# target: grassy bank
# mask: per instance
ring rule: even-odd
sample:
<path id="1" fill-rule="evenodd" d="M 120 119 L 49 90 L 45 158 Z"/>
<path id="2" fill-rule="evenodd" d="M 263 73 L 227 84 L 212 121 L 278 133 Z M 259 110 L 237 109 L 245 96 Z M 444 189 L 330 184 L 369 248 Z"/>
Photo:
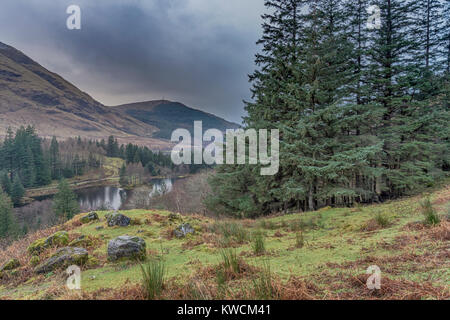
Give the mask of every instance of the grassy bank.
<path id="1" fill-rule="evenodd" d="M 108 228 L 105 222 L 106 212 L 99 212 L 100 221 L 84 225 L 79 221 L 81 215 L 61 226 L 40 232 L 16 243 L 0 254 L 0 263 L 14 257 L 19 259 L 22 266 L 11 276 L 0 280 L 0 297 L 6 299 L 142 299 L 146 297 L 141 285 L 142 274 L 139 264 L 134 262 L 111 263 L 107 261 L 106 248 L 108 240 L 121 235 L 136 235 L 146 240 L 148 260 L 156 258 L 163 261 L 167 271 L 165 284 L 160 299 L 270 298 L 275 299 L 450 299 L 450 224 L 449 217 L 450 185 L 430 194 L 433 206 L 441 218 L 440 224 L 433 226 L 425 225 L 420 205 L 424 195 L 377 205 L 354 208 L 326 208 L 318 211 L 244 221 L 224 220 L 219 221 L 199 216 L 179 216 L 166 211 L 133 210 L 122 212 L 132 219 L 132 226 Z M 88 249 L 91 260 L 83 267 L 81 292 L 66 291 L 63 271 L 37 276 L 33 274 L 26 248 L 34 240 L 57 231 L 68 230 L 71 241 L 83 234 L 93 240 Z M 373 291 L 366 288 L 366 269 L 374 264 L 382 270 L 382 289 Z M 184 239 L 173 238 L 172 230 L 182 222 L 191 224 L 197 232 Z M 236 268 L 227 268 L 224 263 L 227 254 L 234 263 Z M 56 247 L 41 253 L 41 261 L 53 253 Z"/>

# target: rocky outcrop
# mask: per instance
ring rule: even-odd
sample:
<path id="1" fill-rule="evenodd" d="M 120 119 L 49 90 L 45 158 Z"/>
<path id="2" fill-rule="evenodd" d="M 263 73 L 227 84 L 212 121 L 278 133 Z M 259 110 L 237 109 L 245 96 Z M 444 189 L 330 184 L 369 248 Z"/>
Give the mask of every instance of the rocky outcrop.
<path id="1" fill-rule="evenodd" d="M 80 266 L 84 264 L 88 261 L 88 253 L 86 249 L 82 248 L 65 247 L 58 250 L 57 252 L 44 262 L 35 268 L 35 273 L 40 274 L 47 273 L 53 271 L 57 269 L 64 268 L 74 265 Z"/>
<path id="2" fill-rule="evenodd" d="M 32 243 L 27 249 L 28 252 L 33 255 L 41 253 L 41 252 L 50 247 L 55 246 L 53 247 L 58 247 L 68 245 L 69 241 L 69 237 L 67 232 L 65 231 L 59 231 L 52 235 L 47 238 L 45 238 L 39 239 Z"/>
<path id="3" fill-rule="evenodd" d="M 174 235 L 178 238 L 183 238 L 187 236 L 189 234 L 194 234 L 195 232 L 194 228 L 188 223 L 180 225 L 178 228 L 177 227 L 174 231 Z"/>
<path id="4" fill-rule="evenodd" d="M 110 241 L 109 240 L 107 251 L 108 256 L 108 260 L 115 261 L 125 259 L 130 259 L 145 260 L 146 256 L 146 245 L 145 241 L 141 238 L 134 236 L 126 236 L 120 236 Z"/>
<path id="5" fill-rule="evenodd" d="M 122 214 L 115 212 L 117 213 L 115 213 L 108 215 L 107 219 L 107 223 L 109 227 L 117 226 L 124 227 L 129 226 L 131 222 L 131 219 L 128 217 Z"/>
<path id="6" fill-rule="evenodd" d="M 80 222 L 84 224 L 86 224 L 94 221 L 98 221 L 99 219 L 98 214 L 95 212 L 90 212 L 90 213 L 80 219 Z"/>

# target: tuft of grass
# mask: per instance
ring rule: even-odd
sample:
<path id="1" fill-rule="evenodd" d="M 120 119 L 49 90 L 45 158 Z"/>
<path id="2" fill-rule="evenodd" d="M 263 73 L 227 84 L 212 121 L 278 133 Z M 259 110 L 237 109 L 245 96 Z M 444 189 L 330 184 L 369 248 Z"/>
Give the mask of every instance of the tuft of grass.
<path id="1" fill-rule="evenodd" d="M 263 264 L 262 269 L 257 278 L 252 279 L 253 283 L 253 287 L 254 295 L 257 300 L 271 300 L 276 298 L 276 291 L 273 284 L 273 278 L 269 262 L 264 260 Z"/>
<path id="2" fill-rule="evenodd" d="M 209 226 L 210 231 L 217 234 L 221 235 L 223 237 L 224 243 L 230 243 L 234 241 L 239 244 L 242 244 L 248 241 L 248 234 L 245 228 L 240 223 L 234 222 L 216 222 Z"/>
<path id="3" fill-rule="evenodd" d="M 435 209 L 434 209 L 431 201 L 430 198 L 426 198 L 425 200 L 421 201 L 420 205 L 421 207 L 421 211 L 424 217 L 424 223 L 427 225 L 436 225 L 440 223 L 440 219 Z"/>
<path id="4" fill-rule="evenodd" d="M 296 235 L 296 248 L 303 248 L 304 246 L 304 239 L 303 232 L 298 232 Z"/>
<path id="5" fill-rule="evenodd" d="M 236 250 L 230 249 L 222 249 L 220 252 L 223 263 L 225 270 L 228 270 L 236 274 L 240 274 L 240 262 L 236 252 Z"/>
<path id="6" fill-rule="evenodd" d="M 166 271 L 165 263 L 161 260 L 151 260 L 144 265 L 140 264 L 142 276 L 142 285 L 145 291 L 146 296 L 148 300 L 152 300 L 161 296 L 164 286 Z"/>
<path id="7" fill-rule="evenodd" d="M 255 231 L 253 235 L 253 239 L 252 245 L 253 251 L 256 255 L 260 255 L 265 253 L 266 249 L 265 248 L 265 238 L 263 232 L 259 231 Z"/>
<path id="8" fill-rule="evenodd" d="M 378 213 L 375 218 L 375 220 L 380 227 L 385 228 L 389 226 L 390 225 L 390 221 L 388 217 L 385 215 L 381 213 Z"/>

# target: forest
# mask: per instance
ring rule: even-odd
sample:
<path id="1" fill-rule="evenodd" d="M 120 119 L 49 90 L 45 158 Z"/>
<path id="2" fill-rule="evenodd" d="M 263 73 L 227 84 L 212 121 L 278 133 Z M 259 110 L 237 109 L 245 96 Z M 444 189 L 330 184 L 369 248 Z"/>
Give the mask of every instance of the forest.
<path id="1" fill-rule="evenodd" d="M 280 130 L 280 172 L 272 177 L 259 176 L 259 167 L 245 165 L 237 166 L 219 166 L 217 175 L 211 179 L 213 195 L 208 201 L 209 207 L 221 212 L 239 217 L 253 217 L 282 211 L 299 210 L 308 211 L 327 206 L 351 206 L 357 203 L 374 203 L 417 193 L 447 176 L 450 168 L 449 152 L 450 50 L 450 1 L 405 0 L 323 0 L 319 1 L 299 0 L 266 0 L 267 13 L 263 15 L 263 35 L 258 43 L 263 50 L 254 58 L 258 68 L 249 78 L 252 85 L 253 101 L 246 103 L 247 116 L 243 119 L 247 128 Z M 366 11 L 369 6 L 375 6 L 380 12 L 380 28 L 368 28 L 368 15 Z"/>

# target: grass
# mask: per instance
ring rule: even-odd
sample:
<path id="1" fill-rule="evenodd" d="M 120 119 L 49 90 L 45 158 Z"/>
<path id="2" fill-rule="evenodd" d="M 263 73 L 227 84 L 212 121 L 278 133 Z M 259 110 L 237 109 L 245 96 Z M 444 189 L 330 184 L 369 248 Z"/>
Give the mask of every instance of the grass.
<path id="1" fill-rule="evenodd" d="M 166 271 L 164 262 L 161 260 L 151 260 L 144 265 L 140 265 L 142 274 L 142 286 L 148 300 L 152 300 L 161 296 L 164 286 Z"/>
<path id="2" fill-rule="evenodd" d="M 421 201 L 420 205 L 421 207 L 421 211 L 424 217 L 424 223 L 427 225 L 436 225 L 440 223 L 440 219 L 439 216 L 434 208 L 430 199 L 431 198 L 426 198 L 425 200 Z"/>
<path id="3" fill-rule="evenodd" d="M 264 254 L 266 250 L 264 233 L 262 231 L 258 230 L 254 232 L 252 242 L 252 246 L 254 254 L 259 255 L 260 255 Z"/>
<path id="4" fill-rule="evenodd" d="M 0 265 L 12 258 L 18 258 L 21 264 L 16 274 L 0 280 L 0 298 L 15 299 L 40 299 L 52 288 L 64 286 L 57 271 L 47 277 L 33 275 L 30 257 L 25 248 L 34 240 L 48 236 L 59 230 L 67 230 L 71 240 L 83 235 L 88 236 L 94 240 L 95 245 L 88 248 L 89 256 L 98 260 L 98 264 L 84 267 L 82 271 L 82 294 L 99 299 L 107 299 L 112 294 L 118 294 L 130 286 L 136 286 L 142 291 L 144 275 L 140 264 L 131 262 L 124 265 L 107 261 L 107 242 L 113 238 L 126 234 L 143 238 L 147 246 L 147 256 L 164 260 L 163 286 L 156 285 L 158 276 L 146 282 L 151 284 L 149 288 L 164 288 L 158 293 L 156 289 L 150 289 L 150 297 L 165 299 L 185 297 L 200 298 L 207 297 L 229 299 L 261 296 L 268 297 L 270 292 L 268 278 L 259 278 L 260 271 L 252 273 L 251 268 L 261 269 L 261 259 L 269 260 L 272 288 L 285 288 L 294 275 L 312 283 L 308 288 L 317 288 L 318 293 L 308 293 L 317 298 L 365 297 L 364 287 L 352 286 L 352 279 L 363 274 L 370 265 L 377 264 L 383 272 L 383 278 L 390 279 L 399 286 L 409 284 L 427 289 L 422 297 L 426 299 L 439 297 L 429 289 L 450 287 L 450 261 L 445 259 L 450 224 L 445 217 L 450 199 L 450 185 L 432 193 L 430 199 L 433 212 L 442 217 L 440 223 L 422 229 L 424 218 L 421 202 L 423 196 L 412 197 L 377 205 L 363 206 L 359 211 L 352 208 L 327 208 L 317 211 L 265 218 L 267 228 L 261 228 L 260 220 L 239 221 L 235 220 L 218 221 L 202 216 L 182 216 L 183 223 L 190 223 L 197 232 L 184 239 L 170 238 L 171 231 L 179 225 L 182 221 L 172 222 L 169 218 L 171 212 L 155 210 L 132 210 L 122 212 L 131 218 L 145 223 L 122 228 L 106 226 L 105 219 L 106 211 L 98 211 L 100 220 L 83 225 L 77 223 L 81 215 L 61 226 L 31 234 L 0 252 Z M 384 228 L 364 229 L 368 222 L 375 220 L 378 214 L 388 218 L 389 224 Z M 240 259 L 239 275 L 230 279 L 222 266 L 227 265 L 228 273 L 237 271 Z M 146 270 L 146 275 L 157 275 L 160 265 Z M 398 292 L 398 297 L 409 297 L 400 287 L 386 292 Z M 223 248 L 218 240 L 227 238 L 231 247 Z M 39 260 L 44 261 L 53 251 L 43 252 Z M 58 300 L 66 297 L 63 291 L 55 296 Z M 293 283 L 291 291 L 301 287 Z M 190 290 L 186 289 L 189 283 L 195 284 Z M 407 289 L 416 292 L 423 292 L 418 289 Z M 185 288 L 182 293 L 176 288 Z M 383 295 L 372 298 L 387 298 Z"/>
<path id="5" fill-rule="evenodd" d="M 256 299 L 261 300 L 271 300 L 276 298 L 275 294 L 276 292 L 273 282 L 273 276 L 271 270 L 270 264 L 266 259 L 262 265 L 261 271 L 257 277 L 253 279 L 253 290 Z"/>
<path id="6" fill-rule="evenodd" d="M 222 260 L 223 265 L 225 269 L 230 271 L 236 274 L 240 274 L 240 262 L 236 252 L 237 251 L 230 248 L 228 249 L 221 249 L 220 253 Z"/>

